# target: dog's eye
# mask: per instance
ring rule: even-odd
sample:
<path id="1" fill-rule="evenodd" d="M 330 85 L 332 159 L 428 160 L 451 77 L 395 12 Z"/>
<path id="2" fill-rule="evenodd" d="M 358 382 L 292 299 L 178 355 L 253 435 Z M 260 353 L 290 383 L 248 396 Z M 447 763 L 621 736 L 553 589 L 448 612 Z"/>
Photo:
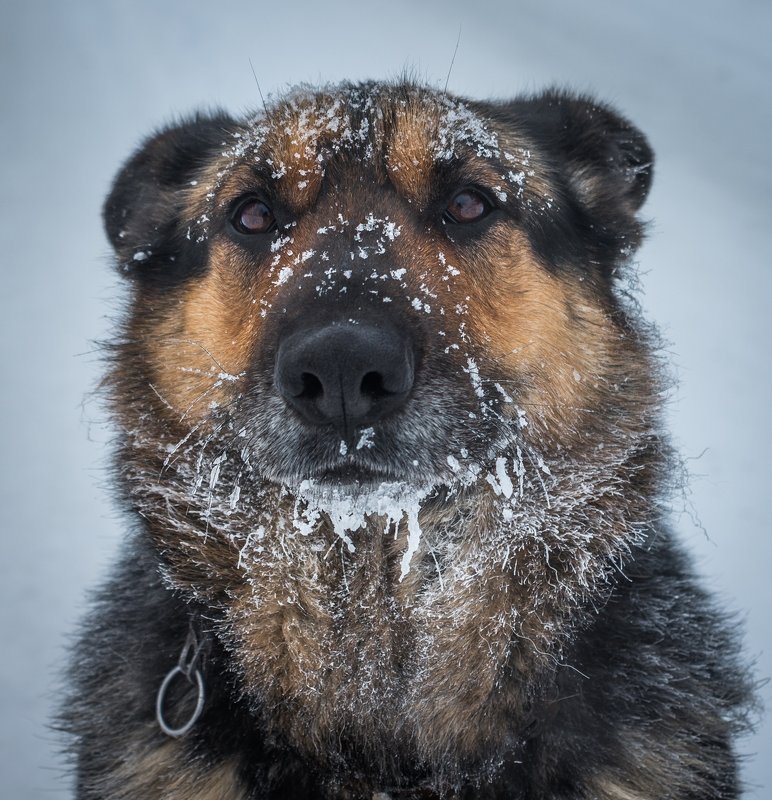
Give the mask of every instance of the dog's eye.
<path id="1" fill-rule="evenodd" d="M 237 231 L 244 234 L 257 234 L 271 232 L 276 227 L 276 220 L 270 208 L 260 200 L 250 199 L 238 206 L 233 216 L 233 224 Z"/>
<path id="2" fill-rule="evenodd" d="M 456 194 L 447 207 L 444 216 L 446 221 L 460 224 L 474 222 L 484 218 L 492 209 L 490 202 L 480 193 L 472 189 L 466 189 Z"/>

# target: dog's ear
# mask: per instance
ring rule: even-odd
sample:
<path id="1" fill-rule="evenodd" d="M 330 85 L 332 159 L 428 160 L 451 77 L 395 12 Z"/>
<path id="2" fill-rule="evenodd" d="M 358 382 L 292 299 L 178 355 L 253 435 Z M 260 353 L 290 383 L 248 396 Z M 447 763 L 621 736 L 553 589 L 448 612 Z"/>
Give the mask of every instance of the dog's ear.
<path id="1" fill-rule="evenodd" d="M 644 225 L 636 216 L 650 189 L 653 166 L 653 153 L 644 135 L 631 123 L 611 108 L 586 97 L 556 90 L 550 90 L 539 95 L 517 99 L 488 107 L 497 119 L 538 154 L 541 167 L 549 176 L 556 203 L 549 205 L 550 227 L 541 215 L 523 220 L 535 248 L 550 264 L 581 265 L 608 280 L 619 274 L 617 267 L 625 262 L 641 242 Z M 556 225 L 561 229 L 558 236 L 553 229 Z"/>
<path id="2" fill-rule="evenodd" d="M 210 155 L 222 147 L 233 124 L 232 120 L 223 113 L 209 116 L 197 116 L 152 135 L 136 151 L 119 172 L 103 207 L 103 219 L 108 238 L 125 270 L 134 266 L 145 269 L 160 256 L 170 256 L 179 233 L 177 229 L 184 198 L 183 190 L 190 186 L 199 169 Z"/>
<path id="3" fill-rule="evenodd" d="M 653 169 L 653 152 L 645 136 L 629 121 L 612 109 L 589 98 L 555 90 L 551 90 L 534 97 L 513 102 L 508 109 L 515 120 L 557 159 L 557 167 L 564 176 L 579 201 L 593 211 L 623 211 L 633 216 L 646 199 L 651 184 Z"/>

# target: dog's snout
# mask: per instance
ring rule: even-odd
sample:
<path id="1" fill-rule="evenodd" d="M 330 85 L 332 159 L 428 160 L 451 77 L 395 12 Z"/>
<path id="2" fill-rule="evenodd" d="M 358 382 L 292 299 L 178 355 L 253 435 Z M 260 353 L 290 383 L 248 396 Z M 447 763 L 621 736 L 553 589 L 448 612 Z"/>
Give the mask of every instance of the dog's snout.
<path id="1" fill-rule="evenodd" d="M 406 402 L 414 382 L 414 355 L 411 343 L 392 326 L 380 324 L 333 323 L 324 326 L 293 332 L 279 343 L 274 372 L 275 384 L 283 399 L 307 421 L 317 425 L 334 425 L 346 439 L 359 427 L 367 426 L 396 411 Z"/>

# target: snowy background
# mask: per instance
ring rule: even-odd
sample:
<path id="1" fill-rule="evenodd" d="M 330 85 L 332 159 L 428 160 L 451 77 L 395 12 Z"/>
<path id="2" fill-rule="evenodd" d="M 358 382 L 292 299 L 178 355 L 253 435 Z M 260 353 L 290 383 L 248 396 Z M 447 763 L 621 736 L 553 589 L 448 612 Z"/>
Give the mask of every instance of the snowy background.
<path id="1" fill-rule="evenodd" d="M 466 0 L 249 3 L 219 2 L 6 0 L 0 7 L 0 343 L 2 358 L 0 494 L 3 557 L 0 566 L 0 798 L 70 798 L 54 735 L 47 728 L 67 639 L 86 606 L 85 592 L 104 576 L 124 526 L 111 502 L 105 467 L 108 437 L 98 403 L 86 399 L 102 371 L 91 341 L 109 336 L 122 288 L 112 272 L 99 217 L 102 199 L 119 164 L 149 130 L 197 107 L 221 106 L 236 113 L 259 105 L 250 58 L 265 95 L 295 83 L 398 76 L 404 70 L 442 87 L 461 31 L 449 88 L 460 95 L 503 97 L 557 83 L 589 91 L 615 103 L 649 135 L 658 157 L 653 193 L 644 211 L 654 220 L 641 255 L 645 307 L 667 335 L 680 386 L 670 405 L 672 428 L 693 473 L 691 510 L 675 516 L 676 527 L 695 554 L 708 584 L 745 618 L 747 652 L 758 660 L 758 677 L 772 676 L 772 545 L 766 505 L 770 495 L 770 376 L 772 252 L 772 2 L 768 0 L 585 0 Z M 768 722 L 743 744 L 750 798 L 767 798 L 772 787 L 772 729 Z"/>

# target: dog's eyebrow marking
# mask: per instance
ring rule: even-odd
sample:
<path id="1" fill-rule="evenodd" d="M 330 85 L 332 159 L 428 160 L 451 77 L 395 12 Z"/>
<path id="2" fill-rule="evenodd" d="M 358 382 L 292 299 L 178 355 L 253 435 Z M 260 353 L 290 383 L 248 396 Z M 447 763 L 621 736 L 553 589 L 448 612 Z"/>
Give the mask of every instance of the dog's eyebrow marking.
<path id="1" fill-rule="evenodd" d="M 320 191 L 329 160 L 342 153 L 358 153 L 362 161 L 371 160 L 378 135 L 373 115 L 375 111 L 372 100 L 366 97 L 324 95 L 306 96 L 300 95 L 293 98 L 274 112 L 274 126 L 268 139 L 266 160 L 274 169 L 273 176 L 289 207 L 298 213 L 313 206 Z"/>
<path id="2" fill-rule="evenodd" d="M 444 97 L 428 101 L 424 99 L 413 99 L 393 108 L 393 123 L 386 149 L 387 172 L 396 189 L 412 203 L 424 208 L 431 199 L 432 187 L 440 170 L 457 168 L 461 172 L 480 172 L 480 182 L 486 185 L 501 183 L 500 170 L 493 172 L 491 161 L 497 161 L 502 155 L 497 134 L 486 119 L 462 103 Z M 503 200 L 503 190 L 499 187 L 499 198 Z"/>
<path id="3" fill-rule="evenodd" d="M 440 122 L 438 114 L 428 114 L 426 108 L 410 103 L 395 111 L 393 126 L 385 157 L 389 178 L 399 193 L 420 207 L 425 206 L 429 197 L 434 161 L 432 154 L 432 143 L 436 141 Z"/>

